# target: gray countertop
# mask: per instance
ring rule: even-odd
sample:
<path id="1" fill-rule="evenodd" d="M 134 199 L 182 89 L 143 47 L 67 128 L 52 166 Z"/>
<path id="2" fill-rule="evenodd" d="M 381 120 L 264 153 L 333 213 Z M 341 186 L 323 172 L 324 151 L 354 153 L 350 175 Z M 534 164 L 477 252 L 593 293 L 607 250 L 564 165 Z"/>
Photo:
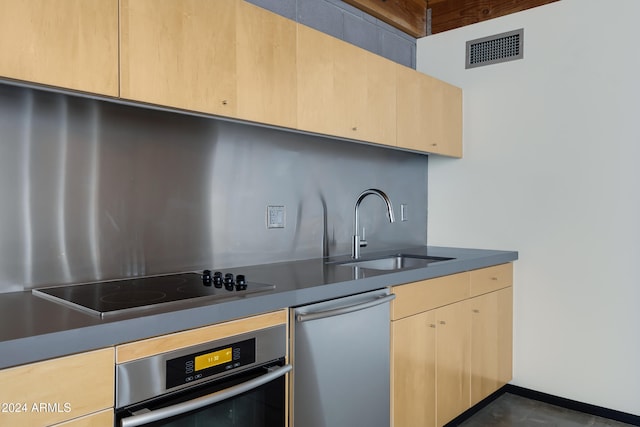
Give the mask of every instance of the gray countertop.
<path id="1" fill-rule="evenodd" d="M 199 327 L 237 318 L 383 288 L 490 266 L 517 260 L 519 253 L 512 251 L 434 247 L 429 246 L 390 251 L 389 253 L 404 253 L 455 258 L 448 261 L 433 263 L 424 268 L 388 272 L 362 269 L 356 276 L 355 268 L 327 264 L 324 258 L 234 268 L 223 271 L 238 274 L 244 274 L 252 281 L 277 285 L 274 290 L 212 302 L 204 300 L 192 301 L 102 318 L 32 295 L 30 291 L 0 294 L 0 368 L 8 367 L 120 344 L 127 342 Z"/>

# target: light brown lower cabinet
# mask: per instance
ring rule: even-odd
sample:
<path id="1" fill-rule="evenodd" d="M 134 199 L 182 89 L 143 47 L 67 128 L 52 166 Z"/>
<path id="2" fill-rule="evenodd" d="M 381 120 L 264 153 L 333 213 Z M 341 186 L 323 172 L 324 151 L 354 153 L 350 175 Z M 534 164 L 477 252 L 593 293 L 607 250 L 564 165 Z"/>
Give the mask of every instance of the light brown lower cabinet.
<path id="1" fill-rule="evenodd" d="M 436 426 L 442 426 L 470 407 L 469 393 L 470 385 L 470 313 L 468 301 L 463 301 L 436 309 L 436 334 L 437 338 L 435 350 L 436 354 Z"/>
<path id="2" fill-rule="evenodd" d="M 463 301 L 411 316 L 392 322 L 393 368 L 393 410 L 394 426 L 414 426 L 418 425 L 427 427 L 442 426 L 469 408 L 470 368 L 470 354 L 469 327 L 470 315 L 467 302 Z"/>
<path id="3" fill-rule="evenodd" d="M 512 322 L 513 314 L 512 310 L 513 288 L 509 287 L 473 298 L 469 301 L 471 310 L 471 399 L 470 404 L 473 406 L 511 380 L 512 376 Z"/>
<path id="4" fill-rule="evenodd" d="M 113 425 L 114 385 L 114 348 L 103 349 L 0 370 L 0 405 L 0 426 L 48 426 L 63 422 L 72 421 L 68 426 L 102 426 Z M 82 418 L 92 413 L 95 417 Z"/>
<path id="5" fill-rule="evenodd" d="M 393 303 L 391 328 L 392 336 L 392 378 L 392 425 L 396 427 L 423 426 L 427 427 L 442 426 L 501 387 L 511 379 L 512 357 L 512 264 L 503 265 L 456 275 L 449 278 L 439 278 L 400 286 Z M 488 275 L 493 287 L 482 288 L 484 293 L 476 296 L 474 280 Z M 433 309 L 429 302 L 438 300 L 440 305 Z M 426 304 L 415 303 L 418 295 Z M 452 285 L 457 287 L 457 292 L 448 292 Z M 414 312 L 406 311 L 409 306 L 414 307 Z"/>
<path id="6" fill-rule="evenodd" d="M 436 359 L 435 348 L 436 338 L 435 309 L 391 322 L 392 350 L 392 408 L 393 426 L 418 426 L 435 427 L 436 381 Z"/>

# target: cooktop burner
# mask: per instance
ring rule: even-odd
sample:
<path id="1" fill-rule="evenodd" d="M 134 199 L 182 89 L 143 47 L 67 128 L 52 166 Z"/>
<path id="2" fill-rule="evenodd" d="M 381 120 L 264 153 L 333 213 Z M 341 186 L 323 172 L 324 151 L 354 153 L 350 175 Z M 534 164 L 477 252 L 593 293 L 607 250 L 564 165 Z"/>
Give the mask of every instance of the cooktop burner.
<path id="1" fill-rule="evenodd" d="M 209 299 L 213 300 L 241 296 L 274 289 L 274 285 L 250 282 L 242 275 L 233 276 L 230 272 L 224 275 L 220 272 L 211 273 L 208 269 L 201 274 L 197 273 L 185 273 L 82 284 L 33 289 L 32 294 L 93 314 L 103 317 L 112 314 L 119 314 L 124 312 L 177 303 L 195 299 Z"/>

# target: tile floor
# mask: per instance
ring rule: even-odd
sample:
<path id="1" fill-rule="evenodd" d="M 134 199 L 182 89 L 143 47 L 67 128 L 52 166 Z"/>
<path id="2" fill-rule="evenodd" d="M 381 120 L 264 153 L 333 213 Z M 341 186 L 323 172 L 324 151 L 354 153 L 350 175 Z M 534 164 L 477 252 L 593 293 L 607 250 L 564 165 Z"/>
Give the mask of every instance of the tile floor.
<path id="1" fill-rule="evenodd" d="M 623 423 L 574 411 L 509 393 L 505 393 L 475 414 L 469 419 L 459 424 L 459 427 L 584 427 L 630 427 L 630 424 Z"/>

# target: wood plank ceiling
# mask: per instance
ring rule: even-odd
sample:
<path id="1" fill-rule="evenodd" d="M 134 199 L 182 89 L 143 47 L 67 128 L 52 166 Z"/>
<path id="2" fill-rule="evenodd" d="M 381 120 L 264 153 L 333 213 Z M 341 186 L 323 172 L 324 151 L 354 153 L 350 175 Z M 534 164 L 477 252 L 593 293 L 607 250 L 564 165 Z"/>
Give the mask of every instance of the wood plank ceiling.
<path id="1" fill-rule="evenodd" d="M 415 37 L 422 37 L 430 34 L 434 34 L 513 13 L 554 2 L 560 0 L 342 0 Z M 431 19 L 429 30 L 427 19 L 427 9 L 430 9 Z"/>
<path id="2" fill-rule="evenodd" d="M 352 5 L 385 22 L 417 38 L 426 35 L 427 21 L 427 0 L 343 0 L 344 2 Z"/>

